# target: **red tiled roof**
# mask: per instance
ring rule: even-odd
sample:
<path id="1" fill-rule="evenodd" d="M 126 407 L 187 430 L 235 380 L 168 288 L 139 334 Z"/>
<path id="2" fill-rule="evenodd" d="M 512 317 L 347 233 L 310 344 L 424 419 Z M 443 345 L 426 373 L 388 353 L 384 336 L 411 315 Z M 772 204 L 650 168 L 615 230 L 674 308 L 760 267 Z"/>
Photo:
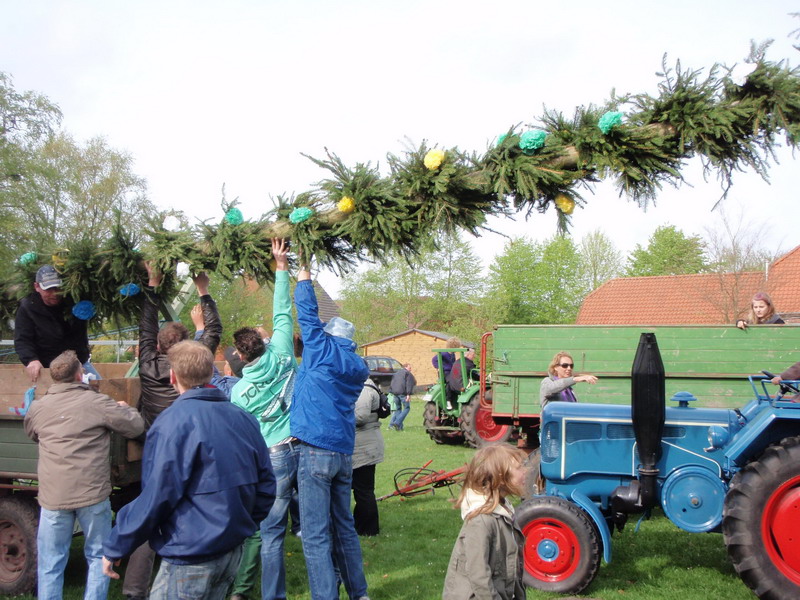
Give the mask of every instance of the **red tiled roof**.
<path id="1" fill-rule="evenodd" d="M 766 272 L 758 271 L 737 273 L 621 278 L 610 280 L 589 294 L 581 307 L 575 324 L 607 324 L 666 325 L 732 323 L 747 312 L 753 294 L 761 290 L 769 293 L 778 313 L 800 313 L 800 245 L 774 262 Z"/>

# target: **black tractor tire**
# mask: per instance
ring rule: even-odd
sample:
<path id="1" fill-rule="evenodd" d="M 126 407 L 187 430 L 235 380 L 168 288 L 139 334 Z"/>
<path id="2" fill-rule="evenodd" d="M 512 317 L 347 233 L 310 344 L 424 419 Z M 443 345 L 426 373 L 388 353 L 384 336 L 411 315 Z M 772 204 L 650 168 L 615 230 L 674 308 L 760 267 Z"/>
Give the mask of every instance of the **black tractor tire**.
<path id="1" fill-rule="evenodd" d="M 460 426 L 467 444 L 474 448 L 480 448 L 484 446 L 505 443 L 511 438 L 514 428 L 510 425 L 499 424 L 494 421 L 491 408 L 481 407 L 479 400 L 479 394 L 475 394 L 470 401 L 462 405 L 460 416 Z M 487 401 L 491 402 L 491 391 L 487 391 Z"/>
<path id="2" fill-rule="evenodd" d="M 723 537 L 729 555 L 737 572 L 746 585 L 762 600 L 779 600 L 789 598 L 800 598 L 800 553 L 796 552 L 797 544 L 797 525 L 800 520 L 800 437 L 785 438 L 780 444 L 768 447 L 760 457 L 747 465 L 734 476 L 725 499 L 722 524 Z"/>
<path id="3" fill-rule="evenodd" d="M 426 403 L 423 415 L 423 423 L 426 430 L 432 440 L 439 444 L 445 444 L 454 445 L 463 443 L 463 437 L 460 432 L 440 430 L 432 429 L 439 426 L 438 416 L 439 412 L 435 402 L 430 401 Z"/>
<path id="4" fill-rule="evenodd" d="M 536 447 L 528 456 L 523 466 L 526 470 L 523 494 L 521 498 L 523 501 L 531 498 L 536 495 L 544 493 L 545 489 L 545 482 L 541 476 L 540 468 L 541 464 L 541 458 L 540 449 Z"/>
<path id="5" fill-rule="evenodd" d="M 522 503 L 516 510 L 514 519 L 525 538 L 523 552 L 524 567 L 523 582 L 529 587 L 553 593 L 568 594 L 578 594 L 592 582 L 598 571 L 600 563 L 600 545 L 596 528 L 588 515 L 578 506 L 564 499 L 552 496 L 539 496 Z"/>
<path id="6" fill-rule="evenodd" d="M 26 594 L 32 594 L 35 587 L 37 575 L 37 547 L 38 511 L 35 500 L 31 497 L 14 494 L 0 498 L 0 595 L 11 596 Z"/>

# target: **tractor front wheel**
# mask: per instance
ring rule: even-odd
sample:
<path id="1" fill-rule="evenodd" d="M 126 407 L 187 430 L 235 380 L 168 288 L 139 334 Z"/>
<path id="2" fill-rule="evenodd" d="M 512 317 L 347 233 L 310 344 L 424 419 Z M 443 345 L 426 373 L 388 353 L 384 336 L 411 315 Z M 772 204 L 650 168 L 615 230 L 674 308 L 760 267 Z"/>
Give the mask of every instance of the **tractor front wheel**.
<path id="1" fill-rule="evenodd" d="M 591 520 L 581 508 L 561 498 L 549 496 L 539 496 L 526 501 L 515 510 L 515 521 L 525 537 L 523 552 L 524 564 L 523 580 L 527 586 L 549 592 L 577 594 L 586 588 L 593 580 L 599 568 L 600 560 L 600 546 L 596 529 Z"/>
<path id="2" fill-rule="evenodd" d="M 487 445 L 505 443 L 510 439 L 513 429 L 511 425 L 496 423 L 493 417 L 491 406 L 485 407 L 480 405 L 479 395 L 475 394 L 471 400 L 462 406 L 460 418 L 460 425 L 467 443 L 474 448 L 479 448 Z M 491 405 L 491 390 L 486 393 L 487 402 Z"/>
<path id="3" fill-rule="evenodd" d="M 464 441 L 461 432 L 454 430 L 435 429 L 441 425 L 441 421 L 438 408 L 435 402 L 430 401 L 426 403 L 424 414 L 424 426 L 431 439 L 438 444 L 460 444 Z"/>
<path id="4" fill-rule="evenodd" d="M 800 520 L 800 436 L 783 439 L 780 444 L 768 447 L 758 460 L 752 462 L 735 475 L 725 499 L 722 526 L 724 540 L 730 557 L 741 578 L 760 599 L 800 598 L 800 538 L 797 534 L 797 524 Z"/>
<path id="5" fill-rule="evenodd" d="M 37 574 L 37 545 L 38 511 L 34 498 L 15 495 L 0 498 L 0 595 L 11 596 L 32 593 L 35 586 Z"/>

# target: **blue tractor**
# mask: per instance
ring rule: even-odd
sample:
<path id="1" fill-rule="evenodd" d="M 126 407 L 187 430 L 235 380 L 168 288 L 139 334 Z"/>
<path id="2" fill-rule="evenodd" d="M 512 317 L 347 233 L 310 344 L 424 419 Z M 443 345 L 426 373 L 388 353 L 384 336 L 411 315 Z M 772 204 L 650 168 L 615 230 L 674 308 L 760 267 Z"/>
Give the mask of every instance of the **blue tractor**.
<path id="1" fill-rule="evenodd" d="M 795 386 L 784 381 L 777 396 L 771 398 L 765 384 L 773 376 L 750 377 L 756 398 L 739 410 L 692 408 L 692 395 L 684 391 L 672 398 L 678 406 L 665 407 L 664 369 L 654 333 L 642 333 L 632 369 L 631 406 L 552 402 L 542 410 L 540 464 L 535 493 L 518 507 L 515 518 L 524 535 L 525 585 L 547 591 L 574 594 L 584 589 L 597 574 L 601 558 L 610 563 L 612 530 L 623 528 L 629 516 L 660 506 L 671 521 L 688 532 L 721 532 L 733 565 L 745 583 L 762 599 L 800 598 L 800 403 L 782 399 L 785 393 L 798 392 Z"/>

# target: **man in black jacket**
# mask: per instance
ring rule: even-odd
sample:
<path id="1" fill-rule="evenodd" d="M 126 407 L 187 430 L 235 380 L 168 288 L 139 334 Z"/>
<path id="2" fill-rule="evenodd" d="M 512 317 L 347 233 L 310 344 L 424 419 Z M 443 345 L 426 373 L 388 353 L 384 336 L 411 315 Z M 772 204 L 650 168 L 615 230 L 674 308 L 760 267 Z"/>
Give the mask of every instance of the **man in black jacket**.
<path id="1" fill-rule="evenodd" d="M 33 383 L 37 381 L 42 368 L 49 368 L 51 361 L 66 350 L 73 350 L 82 364 L 87 364 L 89 357 L 89 347 L 87 333 L 87 322 L 72 315 L 71 311 L 73 303 L 64 299 L 61 290 L 63 283 L 55 268 L 48 264 L 38 269 L 35 279 L 34 291 L 21 300 L 15 317 L 14 334 L 15 349 Z M 88 371 L 96 373 L 93 368 Z"/>
<path id="2" fill-rule="evenodd" d="M 170 382 L 170 367 L 166 354 L 172 346 L 189 338 L 188 328 L 177 322 L 169 322 L 159 331 L 159 308 L 162 300 L 155 290 L 161 283 L 162 275 L 153 269 L 149 263 L 145 263 L 149 277 L 148 286 L 145 290 L 139 325 L 139 372 L 141 387 L 139 406 L 147 430 L 160 413 L 169 407 L 179 394 Z M 130 599 L 147 598 L 155 554 L 146 542 L 134 551 L 129 560 L 123 584 L 123 594 Z M 216 352 L 222 333 L 222 325 L 216 304 L 208 292 L 209 277 L 202 272 L 193 277 L 200 299 L 205 326 L 203 334 L 198 341 L 208 347 L 213 356 Z"/>
<path id="3" fill-rule="evenodd" d="M 402 368 L 395 372 L 391 380 L 390 388 L 390 392 L 397 398 L 399 406 L 393 412 L 388 428 L 398 431 L 403 431 L 403 423 L 410 410 L 410 397 L 413 393 L 416 385 L 416 380 L 412 373 L 412 367 L 410 363 L 405 363 Z"/>

